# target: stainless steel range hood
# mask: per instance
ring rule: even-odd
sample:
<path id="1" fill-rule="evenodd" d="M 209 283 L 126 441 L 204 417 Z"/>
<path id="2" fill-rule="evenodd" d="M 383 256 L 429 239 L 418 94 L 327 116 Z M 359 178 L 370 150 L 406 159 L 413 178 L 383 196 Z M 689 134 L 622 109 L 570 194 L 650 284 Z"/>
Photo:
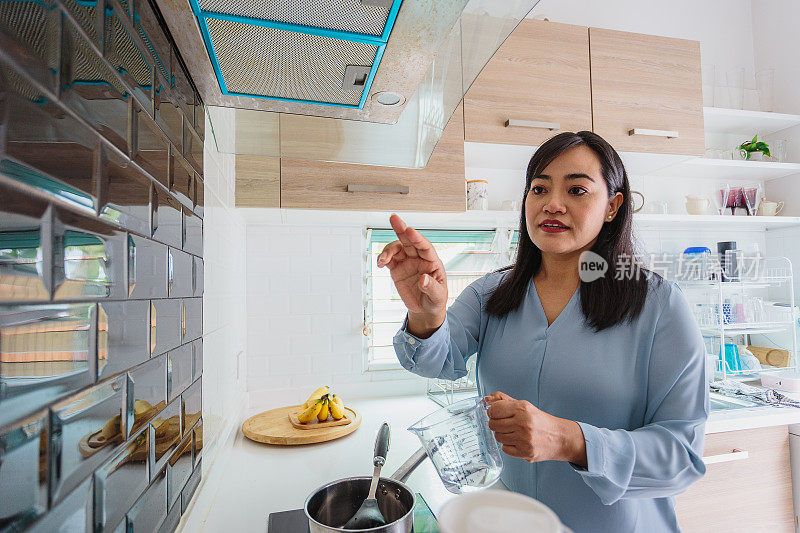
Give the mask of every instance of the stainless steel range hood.
<path id="1" fill-rule="evenodd" d="M 306 3 L 286 0 L 156 0 L 206 106 L 213 136 L 219 152 L 416 168 L 423 167 L 462 96 L 496 49 L 539 0 L 313 0 Z"/>

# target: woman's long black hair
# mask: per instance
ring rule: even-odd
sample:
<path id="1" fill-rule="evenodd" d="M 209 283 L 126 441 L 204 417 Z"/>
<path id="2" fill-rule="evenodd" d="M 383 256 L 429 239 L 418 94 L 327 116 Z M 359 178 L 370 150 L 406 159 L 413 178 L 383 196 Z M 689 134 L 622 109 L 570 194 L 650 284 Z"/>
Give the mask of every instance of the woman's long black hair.
<path id="1" fill-rule="evenodd" d="M 600 159 L 603 177 L 607 186 L 609 199 L 619 192 L 623 193 L 623 202 L 614 219 L 605 222 L 591 250 L 605 259 L 609 266 L 604 276 L 590 282 L 581 281 L 579 288 L 581 307 L 588 325 L 599 331 L 613 326 L 625 320 L 631 321 L 638 316 L 644 305 L 648 291 L 648 278 L 654 277 L 657 283 L 661 282 L 660 276 L 645 269 L 634 260 L 635 248 L 632 233 L 632 209 L 629 180 L 621 158 L 611 145 L 595 133 L 587 131 L 567 132 L 556 135 L 544 143 L 533 155 L 528 165 L 520 218 L 518 251 L 515 263 L 503 270 L 511 270 L 492 294 L 487 303 L 487 313 L 501 317 L 520 307 L 534 275 L 541 266 L 542 252 L 531 240 L 527 230 L 525 204 L 533 177 L 539 174 L 557 157 L 570 148 L 583 145 L 591 149 Z M 626 262 L 631 266 L 617 275 L 615 270 Z"/>

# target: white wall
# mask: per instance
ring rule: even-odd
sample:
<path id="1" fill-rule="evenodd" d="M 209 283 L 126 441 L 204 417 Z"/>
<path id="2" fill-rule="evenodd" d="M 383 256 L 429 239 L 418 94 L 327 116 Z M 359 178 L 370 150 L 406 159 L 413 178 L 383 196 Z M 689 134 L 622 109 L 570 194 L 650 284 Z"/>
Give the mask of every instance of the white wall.
<path id="1" fill-rule="evenodd" d="M 220 451 L 229 450 L 225 443 L 239 423 L 238 415 L 246 405 L 246 392 L 244 383 L 246 372 L 245 351 L 245 316 L 243 303 L 245 298 L 245 225 L 233 207 L 234 175 L 234 156 L 217 153 L 210 125 L 207 120 L 204 156 L 205 183 L 204 192 L 204 266 L 203 393 L 204 446 L 203 473 L 204 477 Z"/>
<path id="2" fill-rule="evenodd" d="M 247 224 L 247 388 L 252 406 L 285 405 L 294 401 L 302 402 L 308 394 L 320 386 L 329 385 L 344 398 L 425 392 L 425 381 L 405 371 L 364 372 L 363 294 L 365 236 L 361 225 L 342 226 L 282 224 L 278 222 Z"/>

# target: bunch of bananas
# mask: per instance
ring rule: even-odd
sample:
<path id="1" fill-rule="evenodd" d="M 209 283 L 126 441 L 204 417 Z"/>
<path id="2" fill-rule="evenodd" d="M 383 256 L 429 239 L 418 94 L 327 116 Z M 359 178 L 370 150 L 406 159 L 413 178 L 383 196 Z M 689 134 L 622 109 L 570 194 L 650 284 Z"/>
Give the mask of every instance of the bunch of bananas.
<path id="1" fill-rule="evenodd" d="M 308 423 L 312 421 L 316 418 L 321 422 L 325 422 L 330 417 L 336 420 L 342 419 L 345 415 L 345 407 L 343 401 L 336 394 L 330 394 L 330 389 L 328 385 L 315 390 L 308 399 L 298 410 L 296 414 L 299 422 L 304 423 Z"/>

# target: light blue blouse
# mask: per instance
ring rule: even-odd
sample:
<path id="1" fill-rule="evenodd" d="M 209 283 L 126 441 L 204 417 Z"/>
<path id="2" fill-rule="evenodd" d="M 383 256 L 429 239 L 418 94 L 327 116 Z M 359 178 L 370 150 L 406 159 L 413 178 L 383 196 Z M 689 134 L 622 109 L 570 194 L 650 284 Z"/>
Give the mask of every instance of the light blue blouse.
<path id="1" fill-rule="evenodd" d="M 500 319 L 485 313 L 486 301 L 505 273 L 490 273 L 468 286 L 447 311 L 447 321 L 430 337 L 422 340 L 407 333 L 404 326 L 394 338 L 394 348 L 402 366 L 421 376 L 454 380 L 466 375 L 466 359 L 477 353 L 477 375 L 479 391 L 483 395 L 499 390 L 515 398 L 526 400 L 549 414 L 578 422 L 585 437 L 588 462 L 587 470 L 562 460 L 532 463 L 505 455 L 502 480 L 510 489 L 534 497 L 556 511 L 563 523 L 577 532 L 678 531 L 673 498 L 706 473 L 702 457 L 706 421 L 709 411 L 708 388 L 705 377 L 705 345 L 686 299 L 675 282 L 650 280 L 648 296 L 641 314 L 631 323 L 625 322 L 598 332 L 584 324 L 578 289 L 556 320 L 549 326 L 534 283 L 530 282 L 522 307 Z"/>

